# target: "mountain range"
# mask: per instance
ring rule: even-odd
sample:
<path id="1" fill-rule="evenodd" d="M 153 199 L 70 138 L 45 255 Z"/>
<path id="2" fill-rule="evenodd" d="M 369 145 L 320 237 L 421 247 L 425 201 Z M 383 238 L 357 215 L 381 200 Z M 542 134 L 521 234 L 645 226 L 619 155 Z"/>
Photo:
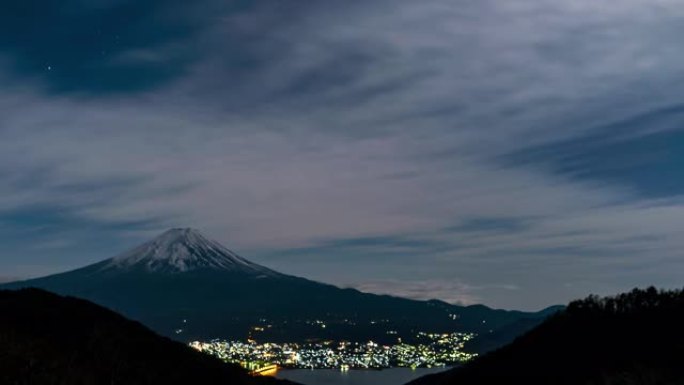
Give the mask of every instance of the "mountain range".
<path id="1" fill-rule="evenodd" d="M 249 338 L 279 342 L 327 339 L 342 339 L 356 341 L 396 342 L 397 335 L 409 338 L 419 331 L 448 332 L 456 331 L 477 333 L 481 337 L 473 342 L 482 351 L 497 347 L 536 325 L 557 309 L 553 308 L 537 313 L 497 310 L 480 305 L 460 306 L 436 300 L 423 301 L 359 292 L 280 273 L 242 258 L 219 243 L 204 237 L 197 229 L 170 229 L 156 238 L 120 255 L 76 270 L 40 278 L 0 285 L 0 289 L 13 289 L 33 287 L 90 300 L 143 323 L 159 333 L 186 342 L 196 340 Z M 496 338 L 484 343 L 488 334 Z"/>
<path id="2" fill-rule="evenodd" d="M 605 298 L 594 296 L 573 302 L 509 344 L 486 354 L 460 367 L 418 379 L 408 385 L 465 385 L 506 383 L 536 385 L 593 385 L 634 384 L 645 385 L 684 384 L 684 332 L 681 326 L 684 321 L 684 290 L 664 291 L 649 288 Z M 86 300 L 61 296 L 38 289 L 24 289 L 15 291 L 0 290 L 0 384 L 67 384 L 72 385 L 119 384 L 134 385 L 212 383 L 247 385 L 288 384 L 275 379 L 249 376 L 243 369 L 196 351 L 180 343 L 158 335 L 142 325 Z"/>

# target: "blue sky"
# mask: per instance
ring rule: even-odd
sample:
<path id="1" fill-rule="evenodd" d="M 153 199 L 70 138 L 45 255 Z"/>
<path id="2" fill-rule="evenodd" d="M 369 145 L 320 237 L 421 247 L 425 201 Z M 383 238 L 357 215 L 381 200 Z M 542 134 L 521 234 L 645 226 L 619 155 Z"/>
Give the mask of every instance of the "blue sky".
<path id="1" fill-rule="evenodd" d="M 592 293 L 608 294 L 643 285 L 681 286 L 684 215 L 684 59 L 678 39 L 684 32 L 684 5 L 675 0 L 576 1 L 522 0 L 516 2 L 431 0 L 301 1 L 217 1 L 48 0 L 15 2 L 0 14 L 0 274 L 0 281 L 53 273 L 111 257 L 171 227 L 195 227 L 252 260 L 289 273 L 371 291 L 509 308 L 535 309 Z"/>

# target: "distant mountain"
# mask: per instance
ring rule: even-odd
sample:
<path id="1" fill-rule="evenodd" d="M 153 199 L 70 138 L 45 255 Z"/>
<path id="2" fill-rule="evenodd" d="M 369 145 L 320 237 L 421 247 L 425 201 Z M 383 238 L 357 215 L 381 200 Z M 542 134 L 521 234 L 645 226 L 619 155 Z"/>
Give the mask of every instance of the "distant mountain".
<path id="1" fill-rule="evenodd" d="M 487 333 L 483 333 L 476 338 L 466 343 L 465 350 L 481 354 L 489 352 L 513 342 L 513 340 L 538 326 L 549 317 L 558 312 L 563 310 L 565 306 L 551 306 L 537 313 L 530 317 L 523 317 L 502 327 Z"/>
<path id="2" fill-rule="evenodd" d="M 591 297 L 573 303 L 509 345 L 476 359 L 462 367 L 414 381 L 409 385 L 457 385 L 494 384 L 559 385 L 637 384 L 642 385 L 671 384 L 684 384 L 684 291 L 660 291 L 650 288 L 608 298 Z"/>
<path id="3" fill-rule="evenodd" d="M 254 338 L 276 342 L 297 341 L 308 339 L 347 339 L 360 341 L 395 342 L 398 335 L 408 339 L 418 331 L 445 332 L 459 331 L 486 334 L 526 318 L 545 317 L 544 313 L 528 313 L 513 311 L 494 310 L 481 305 L 462 307 L 439 301 L 418 301 L 365 293 L 352 289 L 344 289 L 280 273 L 248 261 L 192 229 L 172 229 L 153 240 L 119 256 L 73 271 L 32 280 L 1 285 L 0 288 L 35 287 L 88 299 L 142 322 L 161 334 L 185 341 L 219 338 L 234 339 Z"/>
<path id="4" fill-rule="evenodd" d="M 139 323 L 128 320 L 113 312 L 84 300 L 59 296 L 38 289 L 28 289 L 19 291 L 0 291 L 0 384 L 33 385 L 151 385 L 164 384 L 168 385 L 207 384 L 260 385 L 287 383 L 273 379 L 251 377 L 242 369 L 196 351 L 182 344 L 157 335 Z"/>

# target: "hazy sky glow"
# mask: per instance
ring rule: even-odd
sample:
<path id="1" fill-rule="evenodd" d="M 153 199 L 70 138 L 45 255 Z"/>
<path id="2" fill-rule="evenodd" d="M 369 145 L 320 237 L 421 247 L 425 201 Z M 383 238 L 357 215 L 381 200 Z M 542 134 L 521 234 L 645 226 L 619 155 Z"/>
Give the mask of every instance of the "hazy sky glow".
<path id="1" fill-rule="evenodd" d="M 249 259 L 288 273 L 366 290 L 532 310 L 591 293 L 613 293 L 639 285 L 681 286 L 684 267 L 684 55 L 679 41 L 684 34 L 684 2 L 676 0 L 571 1 L 413 0 L 292 1 L 170 0 L 22 0 L 0 14 L 0 279 L 48 274 L 108 258 L 170 227 L 196 227 Z"/>

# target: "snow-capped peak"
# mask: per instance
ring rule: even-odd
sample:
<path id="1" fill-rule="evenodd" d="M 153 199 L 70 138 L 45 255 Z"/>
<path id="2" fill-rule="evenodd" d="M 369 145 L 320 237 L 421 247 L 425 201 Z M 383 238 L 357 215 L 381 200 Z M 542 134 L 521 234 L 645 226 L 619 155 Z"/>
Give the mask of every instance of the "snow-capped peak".
<path id="1" fill-rule="evenodd" d="M 178 273 L 196 270 L 219 270 L 245 273 L 257 276 L 269 276 L 279 274 L 267 268 L 253 263 L 239 256 L 219 243 L 204 237 L 199 231 L 188 228 L 177 228 L 166 231 L 156 238 L 119 256 L 113 258 L 104 266 L 102 270 L 140 268 L 152 272 Z"/>

